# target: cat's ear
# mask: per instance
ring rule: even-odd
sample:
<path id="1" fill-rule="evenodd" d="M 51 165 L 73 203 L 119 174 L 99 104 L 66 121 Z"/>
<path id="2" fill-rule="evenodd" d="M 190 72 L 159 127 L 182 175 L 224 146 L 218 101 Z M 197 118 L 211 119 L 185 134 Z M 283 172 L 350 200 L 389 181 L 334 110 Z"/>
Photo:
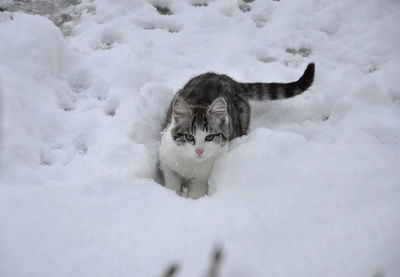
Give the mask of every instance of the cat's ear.
<path id="1" fill-rule="evenodd" d="M 208 115 L 211 115 L 219 117 L 226 117 L 227 115 L 227 104 L 224 98 L 223 97 L 219 97 L 215 99 L 208 109 L 207 112 Z"/>
<path id="2" fill-rule="evenodd" d="M 173 117 L 175 121 L 175 123 L 178 123 L 180 118 L 189 116 L 192 112 L 190 107 L 182 97 L 177 97 L 174 101 L 172 105 Z"/>

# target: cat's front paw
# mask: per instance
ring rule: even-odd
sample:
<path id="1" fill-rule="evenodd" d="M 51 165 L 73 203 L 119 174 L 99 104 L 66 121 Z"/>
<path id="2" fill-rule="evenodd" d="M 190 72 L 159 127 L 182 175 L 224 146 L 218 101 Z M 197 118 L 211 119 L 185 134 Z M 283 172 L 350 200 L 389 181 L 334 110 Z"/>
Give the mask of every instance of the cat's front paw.
<path id="1" fill-rule="evenodd" d="M 198 199 L 206 195 L 207 193 L 208 188 L 208 184 L 206 183 L 204 184 L 198 183 L 194 184 L 191 184 L 188 189 L 188 193 L 186 197 L 189 198 L 194 199 Z"/>

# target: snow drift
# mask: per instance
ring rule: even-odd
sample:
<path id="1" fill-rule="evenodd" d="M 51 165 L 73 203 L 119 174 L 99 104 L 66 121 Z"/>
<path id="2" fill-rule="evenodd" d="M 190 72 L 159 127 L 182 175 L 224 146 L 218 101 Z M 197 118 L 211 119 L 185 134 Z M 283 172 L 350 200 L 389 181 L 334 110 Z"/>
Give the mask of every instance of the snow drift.
<path id="1" fill-rule="evenodd" d="M 225 255 L 221 276 L 399 276 L 400 236 L 400 80 L 397 76 L 400 68 L 399 33 L 400 5 L 395 1 L 226 1 L 124 1 L 96 0 L 82 2 L 65 9 L 74 20 L 66 21 L 60 29 L 44 16 L 8 11 L 0 12 L 1 169 L 0 189 L 0 276 L 159 276 L 172 261 L 181 264 L 179 276 L 202 276 L 214 245 L 222 245 Z M 161 125 L 172 95 L 194 75 L 209 71 L 224 73 L 241 82 L 266 81 L 286 82 L 296 80 L 310 61 L 316 63 L 316 77 L 313 86 L 301 96 L 286 100 L 252 104 L 252 123 L 249 135 L 233 141 L 229 152 L 217 161 L 210 179 L 212 194 L 197 201 L 181 198 L 154 182 L 156 155 Z"/>

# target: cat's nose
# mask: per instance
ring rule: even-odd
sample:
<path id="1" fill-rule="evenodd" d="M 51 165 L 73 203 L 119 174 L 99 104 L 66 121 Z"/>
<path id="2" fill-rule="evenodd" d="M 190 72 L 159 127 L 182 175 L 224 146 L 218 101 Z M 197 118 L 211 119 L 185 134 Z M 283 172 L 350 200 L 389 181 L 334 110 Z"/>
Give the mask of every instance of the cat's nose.
<path id="1" fill-rule="evenodd" d="M 205 151 L 203 149 L 196 149 L 195 151 L 199 156 Z"/>

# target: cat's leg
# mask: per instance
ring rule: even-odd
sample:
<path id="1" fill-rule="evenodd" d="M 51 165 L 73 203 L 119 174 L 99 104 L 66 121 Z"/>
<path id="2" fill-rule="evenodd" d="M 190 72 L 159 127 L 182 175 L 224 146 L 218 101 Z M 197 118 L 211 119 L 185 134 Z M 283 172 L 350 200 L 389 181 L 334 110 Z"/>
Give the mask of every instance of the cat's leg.
<path id="1" fill-rule="evenodd" d="M 161 171 L 163 171 L 164 179 L 164 183 L 167 188 L 175 191 L 178 195 L 182 195 L 182 180 L 176 173 L 172 171 L 167 168 L 165 168 Z"/>
<path id="2" fill-rule="evenodd" d="M 188 198 L 197 199 L 207 194 L 208 189 L 208 185 L 207 181 L 202 182 L 200 181 L 190 181 L 188 184 L 188 194 L 187 196 Z"/>

